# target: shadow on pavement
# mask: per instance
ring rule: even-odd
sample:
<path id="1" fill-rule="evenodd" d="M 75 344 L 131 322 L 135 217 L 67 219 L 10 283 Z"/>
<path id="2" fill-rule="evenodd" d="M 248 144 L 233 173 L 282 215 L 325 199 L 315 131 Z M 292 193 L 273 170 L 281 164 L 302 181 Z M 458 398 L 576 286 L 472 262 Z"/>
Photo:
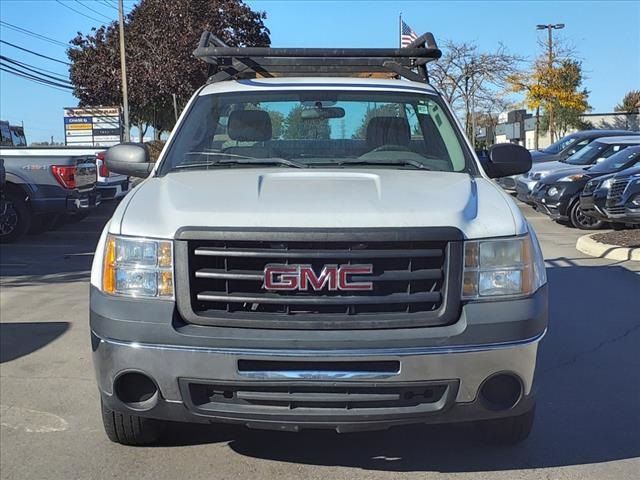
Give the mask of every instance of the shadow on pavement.
<path id="1" fill-rule="evenodd" d="M 93 254 L 104 225 L 112 214 L 116 204 L 112 202 L 102 205 L 88 217 L 80 222 L 66 224 L 59 230 L 51 231 L 36 235 L 26 235 L 15 243 L 3 245 L 0 257 L 0 283 L 3 288 L 39 285 L 68 282 L 85 281 L 89 278 Z"/>
<path id="2" fill-rule="evenodd" d="M 538 368 L 538 407 L 534 431 L 527 441 L 517 446 L 503 448 L 484 444 L 476 438 L 470 425 L 398 427 L 387 431 L 338 435 L 331 431 L 307 431 L 297 434 L 293 433 L 252 431 L 229 425 L 171 426 L 167 440 L 172 445 L 182 445 L 225 442 L 237 453 L 258 458 L 313 465 L 347 466 L 362 469 L 404 472 L 410 471 L 471 472 L 552 467 L 595 463 L 640 457 L 640 384 L 637 380 L 640 369 L 640 276 L 620 266 L 596 266 L 582 267 L 565 261 L 557 263 L 568 266 L 548 268 L 550 287 L 550 329 L 543 343 Z"/>
<path id="3" fill-rule="evenodd" d="M 36 323 L 0 323 L 0 363 L 11 361 L 30 354 L 42 348 L 52 342 L 63 334 L 68 330 L 70 324 L 67 322 L 38 322 Z"/>

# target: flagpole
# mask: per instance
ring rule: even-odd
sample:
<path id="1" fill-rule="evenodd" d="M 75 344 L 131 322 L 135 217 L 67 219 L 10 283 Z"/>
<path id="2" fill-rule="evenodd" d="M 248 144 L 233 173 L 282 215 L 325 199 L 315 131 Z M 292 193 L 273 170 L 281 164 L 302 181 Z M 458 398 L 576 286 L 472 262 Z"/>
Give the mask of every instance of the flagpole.
<path id="1" fill-rule="evenodd" d="M 402 46 L 402 12 L 400 12 L 399 17 L 399 29 L 398 36 L 399 48 L 403 47 Z"/>

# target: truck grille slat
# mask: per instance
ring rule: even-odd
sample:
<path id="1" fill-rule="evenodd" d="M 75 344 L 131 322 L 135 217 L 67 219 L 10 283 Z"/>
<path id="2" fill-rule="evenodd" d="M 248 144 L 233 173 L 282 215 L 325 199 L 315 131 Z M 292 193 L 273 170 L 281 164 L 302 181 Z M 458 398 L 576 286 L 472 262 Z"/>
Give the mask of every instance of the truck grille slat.
<path id="1" fill-rule="evenodd" d="M 182 379 L 180 382 L 190 407 L 205 415 L 209 411 L 233 411 L 242 406 L 245 412 L 253 407 L 263 409 L 269 406 L 269 412 L 299 410 L 311 415 L 324 415 L 328 413 L 339 415 L 347 415 L 361 411 L 368 411 L 373 414 L 378 413 L 397 412 L 398 408 L 408 412 L 414 410 L 438 410 L 443 408 L 449 397 L 455 395 L 458 386 L 453 382 L 442 381 L 423 384 L 406 384 L 390 386 L 341 386 L 319 384 L 315 386 L 297 385 L 274 385 L 254 386 L 250 385 L 203 383 L 197 381 Z"/>
<path id="2" fill-rule="evenodd" d="M 225 295 L 223 292 L 212 292 L 206 291 L 197 294 L 197 299 L 206 302 L 219 302 L 257 304 L 310 305 L 364 305 L 387 304 L 398 304 L 417 303 L 436 302 L 440 301 L 441 296 L 439 292 L 433 292 L 410 294 L 397 293 L 381 296 L 317 296 L 313 295 L 297 296 L 288 296 L 273 294 L 263 294 L 250 296 L 246 295 L 234 294 Z"/>
<path id="3" fill-rule="evenodd" d="M 412 250 L 330 250 L 326 251 L 306 250 L 298 250 L 294 251 L 275 249 L 258 249 L 250 250 L 238 249 L 228 250 L 221 248 L 204 248 L 196 248 L 193 255 L 200 256 L 227 257 L 281 258 L 284 259 L 340 259 L 344 258 L 357 259 L 384 258 L 408 258 L 416 256 L 425 257 L 437 257 L 442 256 L 442 250 L 436 249 Z"/>
<path id="4" fill-rule="evenodd" d="M 177 272 L 176 284 L 178 305 L 181 314 L 189 323 L 257 328 L 335 329 L 384 328 L 407 326 L 443 325 L 459 316 L 462 254 L 462 235 L 458 229 L 407 228 L 403 229 L 385 229 L 320 231 L 302 230 L 289 232 L 269 231 L 206 231 L 197 239 L 197 232 L 187 231 L 185 239 L 176 241 L 176 256 L 181 255 L 183 268 Z M 364 266 L 371 269 L 371 274 L 352 273 L 347 280 L 352 283 L 369 283 L 369 289 L 351 290 L 326 282 L 289 290 L 265 287 L 265 267 L 303 266 L 318 278 L 325 267 Z"/>
<path id="5" fill-rule="evenodd" d="M 366 276 L 366 280 L 379 281 L 417 280 L 435 280 L 443 278 L 441 269 L 424 269 L 415 271 L 387 271 L 377 275 Z M 205 268 L 195 271 L 195 278 L 205 278 L 231 280 L 260 281 L 264 281 L 264 275 L 262 271 L 226 271 L 223 269 L 216 269 Z M 360 281 L 365 279 L 365 277 L 353 276 L 354 281 Z"/>

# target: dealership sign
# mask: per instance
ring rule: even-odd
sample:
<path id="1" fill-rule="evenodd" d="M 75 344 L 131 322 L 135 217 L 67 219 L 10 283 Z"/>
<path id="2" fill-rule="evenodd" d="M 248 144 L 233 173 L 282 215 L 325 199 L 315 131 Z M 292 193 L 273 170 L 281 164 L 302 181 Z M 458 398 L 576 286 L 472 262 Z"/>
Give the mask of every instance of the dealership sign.
<path id="1" fill-rule="evenodd" d="M 85 107 L 81 108 L 64 108 L 64 114 L 65 136 L 65 144 L 69 146 L 103 146 L 107 147 L 115 145 L 121 142 L 122 131 L 119 107 Z"/>

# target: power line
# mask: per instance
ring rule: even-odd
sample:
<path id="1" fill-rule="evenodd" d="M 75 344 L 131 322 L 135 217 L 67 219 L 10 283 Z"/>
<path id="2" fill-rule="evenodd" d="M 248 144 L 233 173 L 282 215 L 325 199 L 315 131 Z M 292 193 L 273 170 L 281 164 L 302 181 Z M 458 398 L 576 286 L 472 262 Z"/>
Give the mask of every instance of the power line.
<path id="1" fill-rule="evenodd" d="M 27 73 L 15 68 L 5 64 L 0 64 L 0 70 L 4 71 L 11 74 L 43 84 L 49 86 L 56 87 L 60 89 L 73 90 L 74 88 L 70 86 L 58 83 L 53 81 L 40 78 L 32 74 Z"/>
<path id="2" fill-rule="evenodd" d="M 106 0 L 97 0 L 104 5 L 109 7 L 117 11 L 118 9 L 118 8 L 110 3 Z"/>
<path id="3" fill-rule="evenodd" d="M 19 46 L 9 42 L 0 39 L 0 43 L 2 43 L 8 45 L 12 47 L 29 53 L 49 60 L 66 65 L 70 66 L 70 63 L 50 57 L 36 52 Z"/>
<path id="4" fill-rule="evenodd" d="M 64 3 L 59 0 L 55 0 L 56 2 L 57 3 L 63 6 L 68 9 L 73 11 L 78 14 L 90 19 L 96 21 L 100 23 L 104 23 L 104 21 L 89 15 L 87 15 L 80 11 L 75 9 L 72 7 Z"/>
<path id="5" fill-rule="evenodd" d="M 109 0 L 98 0 L 102 3 L 116 10 L 118 10 L 118 7 L 113 5 Z M 124 13 L 125 13 L 129 14 L 135 5 L 135 0 L 134 0 L 132 5 L 126 8 L 129 8 L 129 12 L 125 9 L 123 4 Z"/>
<path id="6" fill-rule="evenodd" d="M 43 40 L 51 43 L 57 45 L 62 46 L 66 48 L 70 46 L 63 42 L 45 36 L 17 26 L 4 21 L 0 20 L 0 24 L 12 30 Z"/>
<path id="7" fill-rule="evenodd" d="M 0 55 L 0 59 L 10 63 L 21 68 L 32 72 L 42 76 L 47 77 L 55 81 L 68 83 L 70 86 L 72 85 L 67 77 L 66 79 L 63 75 L 52 72 L 48 72 L 53 74 L 52 76 L 41 72 L 45 71 L 34 66 Z"/>
<path id="8" fill-rule="evenodd" d="M 79 0 L 75 0 L 76 2 L 85 8 L 97 14 L 110 21 L 111 21 L 111 19 L 99 11 L 92 8 L 85 4 Z"/>
<path id="9" fill-rule="evenodd" d="M 0 70 L 15 76 L 20 77 L 38 84 L 42 85 L 47 86 L 54 89 L 68 93 L 68 91 L 67 87 L 62 88 L 56 87 L 47 83 L 43 81 L 35 80 L 31 78 L 24 75 L 19 74 L 6 69 L 4 66 L 0 65 Z"/>
<path id="10" fill-rule="evenodd" d="M 33 69 L 27 67 L 23 67 L 19 65 L 12 66 L 7 64 L 7 58 L 1 58 L 0 63 L 3 67 L 11 69 L 17 72 L 22 74 L 27 75 L 31 78 L 54 84 L 61 87 L 74 89 L 70 82 L 63 80 L 57 79 L 49 75 L 44 74 Z M 10 63 L 16 63 L 9 60 Z M 36 73 L 30 73 L 29 70 Z M 1 62 L 4 60 L 4 64 Z"/>
<path id="11" fill-rule="evenodd" d="M 4 57 L 23 66 L 34 68 L 39 70 L 40 71 L 45 72 L 64 78 L 65 81 L 69 81 L 69 77 L 68 74 L 61 74 L 58 72 L 53 71 L 45 69 L 41 67 L 38 67 L 34 65 L 7 57 Z"/>

